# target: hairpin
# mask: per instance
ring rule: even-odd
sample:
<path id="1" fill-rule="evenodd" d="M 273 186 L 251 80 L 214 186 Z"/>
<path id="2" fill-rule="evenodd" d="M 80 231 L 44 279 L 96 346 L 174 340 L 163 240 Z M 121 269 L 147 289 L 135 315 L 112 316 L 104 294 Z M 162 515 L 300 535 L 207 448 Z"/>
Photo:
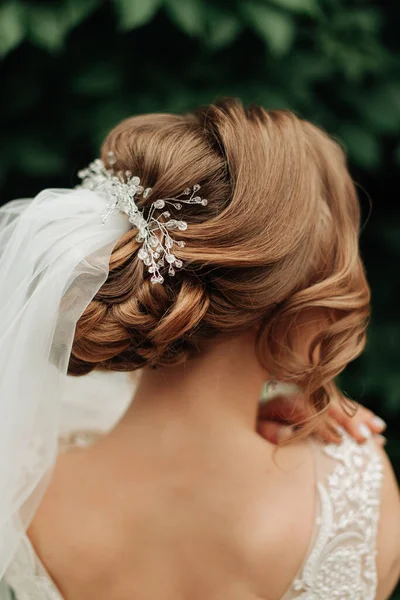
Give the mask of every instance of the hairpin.
<path id="1" fill-rule="evenodd" d="M 125 213 L 133 227 L 138 229 L 136 240 L 143 245 L 138 252 L 138 256 L 148 268 L 148 272 L 152 275 L 151 280 L 152 284 L 165 282 L 160 270 L 168 266 L 168 275 L 175 276 L 175 269 L 182 267 L 183 263 L 173 253 L 174 246 L 185 247 L 185 242 L 173 240 L 169 232 L 175 230 L 183 231 L 187 229 L 187 221 L 172 218 L 169 210 L 163 210 L 167 205 L 177 210 L 182 210 L 182 204 L 199 204 L 206 207 L 208 201 L 198 195 L 201 186 L 197 184 L 190 188 L 186 188 L 178 197 L 158 199 L 151 203 L 146 215 L 136 204 L 135 199 L 139 197 L 146 199 L 151 193 L 152 189 L 142 187 L 139 176 L 133 176 L 130 171 L 114 171 L 113 167 L 117 162 L 113 152 L 108 152 L 108 168 L 101 159 L 96 159 L 85 169 L 78 172 L 78 176 L 82 180 L 81 187 L 95 191 L 100 190 L 108 196 L 109 202 L 100 217 L 102 223 L 106 222 L 109 217 L 117 210 Z"/>

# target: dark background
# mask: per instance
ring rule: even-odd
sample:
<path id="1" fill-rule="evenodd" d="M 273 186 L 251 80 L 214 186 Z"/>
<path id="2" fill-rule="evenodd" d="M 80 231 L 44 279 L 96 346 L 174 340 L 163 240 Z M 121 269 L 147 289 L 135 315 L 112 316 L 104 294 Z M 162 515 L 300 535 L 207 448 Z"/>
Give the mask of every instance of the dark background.
<path id="1" fill-rule="evenodd" d="M 48 2 L 12 0 L 0 2 L 0 202 L 34 194 L 45 186 L 68 187 L 76 183 L 75 172 L 98 155 L 101 139 L 119 120 L 133 114 L 157 111 L 181 112 L 226 95 L 238 96 L 245 102 L 257 102 L 268 108 L 287 108 L 323 127 L 346 147 L 354 180 L 358 183 L 364 223 L 361 247 L 373 293 L 373 310 L 366 352 L 341 377 L 342 388 L 351 396 L 370 407 L 388 422 L 387 449 L 399 475 L 400 463 L 400 371 L 399 364 L 400 324 L 399 299 L 400 217 L 396 174 L 400 166 L 400 2 L 376 3 L 360 0 L 139 0 L 71 0 Z"/>

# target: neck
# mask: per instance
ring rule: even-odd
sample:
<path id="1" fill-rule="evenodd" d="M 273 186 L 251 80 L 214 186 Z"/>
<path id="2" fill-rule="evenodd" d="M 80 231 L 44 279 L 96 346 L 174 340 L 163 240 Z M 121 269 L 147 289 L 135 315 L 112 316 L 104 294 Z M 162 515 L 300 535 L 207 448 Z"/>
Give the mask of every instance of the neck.
<path id="1" fill-rule="evenodd" d="M 254 337 L 249 334 L 215 344 L 206 352 L 178 366 L 155 369 L 144 369 L 133 401 L 124 419 L 124 423 L 143 427 L 150 423 L 153 431 L 182 428 L 193 433 L 197 430 L 199 433 L 206 432 L 208 437 L 214 432 L 218 435 L 229 427 L 233 426 L 255 430 L 260 391 L 267 375 L 259 363 L 255 353 Z"/>

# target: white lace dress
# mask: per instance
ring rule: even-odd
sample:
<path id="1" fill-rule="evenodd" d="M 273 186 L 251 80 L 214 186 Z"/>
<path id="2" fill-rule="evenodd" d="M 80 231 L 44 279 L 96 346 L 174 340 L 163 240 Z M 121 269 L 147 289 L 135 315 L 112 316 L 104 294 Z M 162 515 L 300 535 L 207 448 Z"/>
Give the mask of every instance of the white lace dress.
<path id="1" fill-rule="evenodd" d="M 323 445 L 311 441 L 316 468 L 317 511 L 311 545 L 299 572 L 281 600 L 373 600 L 376 594 L 377 582 L 376 559 L 376 542 L 380 502 L 380 491 L 382 480 L 382 466 L 372 442 L 360 446 L 344 433 L 343 443 L 339 445 Z M 23 535 L 16 555 L 6 573 L 5 580 L 0 586 L 0 600 L 64 600 L 36 555 L 27 537 Z M 91 433 L 63 436 L 66 445 L 91 443 Z M 100 400 L 97 393 L 96 398 L 97 409 Z M 85 422 L 90 423 L 90 418 Z"/>

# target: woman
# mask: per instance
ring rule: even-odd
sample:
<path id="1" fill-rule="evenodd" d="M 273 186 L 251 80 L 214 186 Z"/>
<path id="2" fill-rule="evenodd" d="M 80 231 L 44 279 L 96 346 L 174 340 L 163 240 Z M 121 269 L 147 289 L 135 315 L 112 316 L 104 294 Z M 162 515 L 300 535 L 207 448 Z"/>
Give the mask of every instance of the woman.
<path id="1" fill-rule="evenodd" d="M 4 327 L 0 355 L 5 375 L 1 390 L 3 421 L 0 450 L 11 466 L 2 474 L 2 518 L 0 566 L 6 568 L 5 581 L 18 600 L 28 598 L 77 600 L 172 599 L 388 599 L 399 572 L 400 506 L 394 477 L 384 452 L 372 439 L 361 445 L 334 426 L 333 416 L 344 422 L 351 407 L 332 381 L 363 349 L 369 309 L 369 292 L 358 250 L 359 206 L 341 149 L 319 129 L 287 112 L 268 112 L 256 106 L 245 111 L 239 102 L 228 100 L 187 115 L 148 115 L 125 120 L 106 139 L 100 160 L 81 173 L 82 185 L 78 190 L 45 190 L 30 205 L 20 201 L 3 208 L 0 273 L 5 289 L 1 314 Z M 134 398 L 119 422 L 106 434 L 70 448 L 55 460 L 59 415 L 67 368 L 70 375 L 83 376 L 95 369 L 131 372 L 142 369 Z M 259 395 L 265 381 L 283 381 L 297 391 L 296 431 L 279 448 L 256 433 Z M 319 428 L 332 441 L 327 445 L 310 437 Z M 357 421 L 365 440 L 365 422 L 375 425 L 365 413 Z"/>

